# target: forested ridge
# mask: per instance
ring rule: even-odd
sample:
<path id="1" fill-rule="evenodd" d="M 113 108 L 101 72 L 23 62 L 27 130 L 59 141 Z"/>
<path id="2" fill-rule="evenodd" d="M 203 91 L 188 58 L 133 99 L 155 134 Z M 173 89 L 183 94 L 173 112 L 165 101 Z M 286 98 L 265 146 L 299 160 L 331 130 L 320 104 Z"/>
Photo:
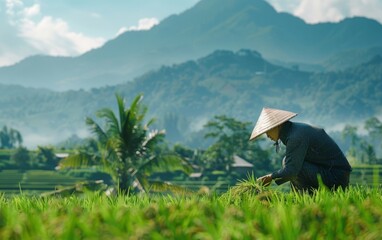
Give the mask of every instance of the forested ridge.
<path id="1" fill-rule="evenodd" d="M 198 129 L 198 123 L 203 124 L 214 116 L 223 114 L 245 121 L 255 121 L 262 107 L 266 106 L 285 109 L 299 113 L 300 120 L 305 120 L 323 126 L 328 126 L 342 122 L 350 123 L 363 120 L 381 113 L 382 90 L 382 58 L 377 56 L 367 62 L 355 67 L 337 71 L 315 73 L 298 70 L 298 66 L 286 68 L 269 63 L 258 52 L 249 50 L 231 51 L 219 50 L 203 58 L 171 66 L 164 66 L 157 70 L 149 72 L 131 82 L 107 87 L 85 90 L 58 92 L 44 89 L 26 88 L 18 86 L 0 85 L 1 94 L 0 99 L 0 123 L 19 129 L 23 133 L 54 134 L 61 139 L 85 128 L 84 118 L 93 114 L 98 109 L 111 106 L 115 93 L 120 93 L 129 101 L 140 92 L 145 96 L 143 101 L 149 108 L 149 115 L 156 118 L 159 127 L 165 126 L 167 121 L 173 121 L 172 128 L 180 128 L 184 135 L 193 130 Z"/>

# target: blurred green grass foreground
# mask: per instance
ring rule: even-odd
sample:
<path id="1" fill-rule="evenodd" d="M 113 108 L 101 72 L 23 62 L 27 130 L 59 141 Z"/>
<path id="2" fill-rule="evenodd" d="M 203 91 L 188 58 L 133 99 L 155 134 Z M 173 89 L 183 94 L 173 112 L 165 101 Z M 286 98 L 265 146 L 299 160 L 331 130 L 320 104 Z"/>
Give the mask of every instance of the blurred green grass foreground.
<path id="1" fill-rule="evenodd" d="M 215 194 L 209 195 L 200 193 L 171 195 L 151 195 L 147 194 L 110 196 L 94 192 L 82 195 L 66 197 L 35 197 L 19 195 L 12 197 L 0 196 L 0 239 L 379 239 L 382 235 L 382 193 L 380 188 L 352 186 L 345 191 L 331 192 L 323 188 L 312 195 L 278 191 L 273 189 L 257 191 L 238 191 L 237 186 L 220 195 Z"/>

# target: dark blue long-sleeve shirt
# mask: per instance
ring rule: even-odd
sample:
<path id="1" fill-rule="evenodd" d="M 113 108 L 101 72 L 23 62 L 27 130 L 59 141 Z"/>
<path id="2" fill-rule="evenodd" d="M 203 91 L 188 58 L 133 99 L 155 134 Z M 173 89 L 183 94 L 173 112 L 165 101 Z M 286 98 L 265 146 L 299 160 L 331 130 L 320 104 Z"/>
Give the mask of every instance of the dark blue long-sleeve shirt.
<path id="1" fill-rule="evenodd" d="M 309 124 L 298 123 L 287 121 L 282 126 L 279 136 L 283 144 L 286 145 L 286 150 L 285 163 L 282 169 L 272 173 L 272 178 L 287 181 L 298 175 L 305 160 L 306 161 L 318 165 L 328 169 L 335 168 L 345 170 L 350 172 L 352 170 L 349 163 L 341 150 L 331 137 L 322 129 L 308 125 Z"/>

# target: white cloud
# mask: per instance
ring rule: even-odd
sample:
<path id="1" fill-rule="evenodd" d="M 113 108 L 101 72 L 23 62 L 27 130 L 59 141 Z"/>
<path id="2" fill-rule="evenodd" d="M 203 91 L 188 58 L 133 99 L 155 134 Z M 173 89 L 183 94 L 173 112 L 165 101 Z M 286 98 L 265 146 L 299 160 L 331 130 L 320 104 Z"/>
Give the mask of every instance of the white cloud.
<path id="1" fill-rule="evenodd" d="M 124 27 L 120 28 L 116 35 L 117 36 L 127 31 L 137 31 L 148 30 L 152 28 L 154 26 L 158 24 L 159 24 L 159 20 L 155 18 L 143 18 L 138 21 L 138 26 L 131 26 L 128 28 Z"/>
<path id="2" fill-rule="evenodd" d="M 382 1 L 378 0 L 361 0 L 360 2 L 364 3 L 362 4 L 358 4 L 359 1 L 354 0 L 350 0 L 350 14 L 353 16 L 365 16 L 378 20 L 381 24 L 382 22 L 382 13 L 381 15 L 382 7 Z"/>
<path id="3" fill-rule="evenodd" d="M 299 0 L 292 0 L 288 1 L 278 0 L 266 0 L 277 10 L 275 11 L 289 12 L 293 12 L 293 11 L 299 4 Z"/>
<path id="4" fill-rule="evenodd" d="M 33 6 L 25 8 L 23 11 L 25 17 L 32 17 L 37 15 L 40 14 L 40 5 L 38 4 L 34 4 Z"/>
<path id="5" fill-rule="evenodd" d="M 16 12 L 15 8 L 18 8 L 23 6 L 23 2 L 20 0 L 6 0 L 6 4 L 7 14 L 12 16 L 16 14 Z"/>
<path id="6" fill-rule="evenodd" d="M 129 30 L 127 29 L 129 28 L 123 27 L 119 29 L 116 35 L 117 36 L 118 36 L 123 33 Z"/>
<path id="7" fill-rule="evenodd" d="M 2 28 L 6 27 L 8 31 L 0 29 L 0 35 L 2 35 L 2 41 L 0 47 L 2 50 L 0 53 L 0 66 L 8 65 L 12 64 L 29 55 L 40 54 L 67 56 L 77 55 L 85 52 L 93 48 L 101 46 L 106 40 L 98 37 L 91 37 L 87 36 L 82 33 L 72 31 L 69 26 L 64 20 L 50 16 L 41 16 L 41 7 L 38 3 L 27 7 L 21 0 L 6 0 L 5 4 L 6 8 L 6 23 L 2 23 Z M 17 45 L 13 44 L 16 40 Z"/>
<path id="8" fill-rule="evenodd" d="M 138 23 L 138 26 L 133 26 L 128 29 L 130 30 L 147 30 L 151 28 L 159 23 L 158 19 L 154 18 L 142 18 L 144 19 L 140 19 Z"/>
<path id="9" fill-rule="evenodd" d="M 20 36 L 24 38 L 28 43 L 40 51 L 52 55 L 75 55 L 89 50 L 92 48 L 98 47 L 104 43 L 104 39 L 100 38 L 92 38 L 84 36 L 82 33 L 77 33 L 70 31 L 68 24 L 61 19 L 54 19 L 49 16 L 44 16 L 39 22 L 35 22 L 29 19 L 24 19 L 20 25 Z"/>
<path id="10" fill-rule="evenodd" d="M 274 6 L 277 11 L 282 11 L 291 13 L 303 19 L 308 23 L 329 22 L 336 22 L 348 17 L 363 16 L 375 19 L 382 23 L 382 16 L 381 12 L 382 6 L 382 1 L 378 0 L 319 0 L 314 1 L 310 0 L 292 0 L 288 1 L 280 0 L 266 0 Z"/>
<path id="11" fill-rule="evenodd" d="M 327 0 L 313 1 L 309 1 L 303 0 L 298 7 L 294 10 L 294 14 L 304 19 L 309 23 L 313 23 L 325 21 L 339 21 L 344 18 L 344 12 L 343 5 L 338 6 L 340 1 L 336 0 L 332 0 L 328 1 Z"/>
<path id="12" fill-rule="evenodd" d="M 0 55 L 0 66 L 6 66 L 18 61 L 21 59 L 21 56 L 17 54 L 11 52 L 1 51 L 4 53 Z"/>

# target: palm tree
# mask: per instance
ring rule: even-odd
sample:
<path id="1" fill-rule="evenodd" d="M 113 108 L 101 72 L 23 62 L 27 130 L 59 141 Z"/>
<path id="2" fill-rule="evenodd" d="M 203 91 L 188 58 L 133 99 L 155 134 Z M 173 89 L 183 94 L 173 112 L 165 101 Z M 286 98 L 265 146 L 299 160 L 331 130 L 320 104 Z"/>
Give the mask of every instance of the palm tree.
<path id="1" fill-rule="evenodd" d="M 89 151 L 81 151 L 61 161 L 60 167 L 78 167 L 92 165 L 96 165 L 100 166 L 111 175 L 120 193 L 127 194 L 130 190 L 143 191 L 147 191 L 153 183 L 149 182 L 148 178 L 151 173 L 161 171 L 182 170 L 186 172 L 190 172 L 190 166 L 175 154 L 158 154 L 158 144 L 162 142 L 164 138 L 164 131 L 150 131 L 149 126 L 154 122 L 153 118 L 146 123 L 143 122 L 148 108 L 141 106 L 142 95 L 136 96 L 129 108 L 126 108 L 123 98 L 117 94 L 116 96 L 118 107 L 118 118 L 111 109 L 107 108 L 99 110 L 95 115 L 104 120 L 104 126 L 103 128 L 91 118 L 86 118 L 86 123 L 95 135 L 97 142 L 97 147 Z"/>

